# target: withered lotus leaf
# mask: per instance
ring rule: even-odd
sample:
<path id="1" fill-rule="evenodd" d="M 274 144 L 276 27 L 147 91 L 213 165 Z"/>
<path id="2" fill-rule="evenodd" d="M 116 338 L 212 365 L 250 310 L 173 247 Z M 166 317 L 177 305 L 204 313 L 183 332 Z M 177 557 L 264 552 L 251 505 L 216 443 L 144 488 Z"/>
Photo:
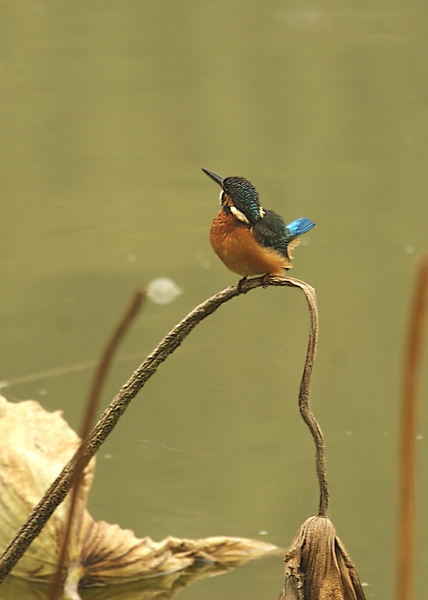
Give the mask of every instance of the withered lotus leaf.
<path id="1" fill-rule="evenodd" d="M 308 519 L 300 528 L 285 558 L 286 565 L 285 584 L 280 600 L 366 600 L 354 565 L 344 546 L 338 537 L 331 521 L 325 517 L 316 516 Z"/>
<path id="2" fill-rule="evenodd" d="M 158 543 L 147 537 L 138 539 L 132 531 L 101 521 L 95 522 L 85 507 L 94 474 L 95 464 L 93 459 L 86 469 L 76 511 L 64 574 L 71 593 L 79 585 L 101 585 L 157 576 L 178 571 L 201 561 L 227 565 L 236 565 L 245 561 L 278 550 L 272 544 L 242 538 L 214 537 L 197 540 L 181 539 L 169 537 Z M 10 402 L 0 395 L 0 553 L 4 549 L 78 447 L 80 439 L 63 418 L 61 412 L 47 412 L 36 401 Z M 51 578 L 57 566 L 69 501 L 67 496 L 13 570 L 14 575 L 33 579 L 46 580 Z"/>

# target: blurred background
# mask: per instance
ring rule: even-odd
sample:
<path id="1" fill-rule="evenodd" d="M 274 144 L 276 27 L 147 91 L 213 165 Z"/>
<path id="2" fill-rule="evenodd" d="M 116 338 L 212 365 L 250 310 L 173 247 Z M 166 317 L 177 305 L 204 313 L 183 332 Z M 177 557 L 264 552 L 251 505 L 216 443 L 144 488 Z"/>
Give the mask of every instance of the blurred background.
<path id="1" fill-rule="evenodd" d="M 200 171 L 203 166 L 221 174 L 245 176 L 257 186 L 263 205 L 280 213 L 286 221 L 305 216 L 317 223 L 296 251 L 292 275 L 311 284 L 317 291 L 320 313 L 320 342 L 311 395 L 312 406 L 325 435 L 331 499 L 330 518 L 356 565 L 368 598 L 390 598 L 394 591 L 396 539 L 397 440 L 404 335 L 417 255 L 427 246 L 428 200 L 428 7 L 422 2 L 281 1 L 99 0 L 64 3 L 24 0 L 0 5 L 0 148 L 1 210 L 0 379 L 10 383 L 3 392 L 10 400 L 36 399 L 48 410 L 62 409 L 71 426 L 78 429 L 95 359 L 135 289 L 159 277 L 170 277 L 182 292 L 169 305 L 149 301 L 121 348 L 102 403 L 105 407 L 128 377 L 169 330 L 201 301 L 238 280 L 216 257 L 209 243 L 209 227 L 218 208 L 219 188 Z M 296 290 L 268 288 L 233 300 L 200 325 L 146 385 L 100 452 L 89 508 L 93 515 L 159 540 L 168 535 L 195 538 L 222 534 L 259 538 L 286 548 L 305 519 L 317 512 L 318 496 L 313 443 L 297 412 L 297 396 L 308 336 L 308 312 L 303 295 Z M 179 593 L 181 599 L 277 598 L 283 584 L 283 562 L 280 556 L 247 564 L 226 575 L 200 581 Z M 428 585 L 427 456 L 423 434 L 420 441 L 420 468 L 417 597 L 422 598 Z"/>

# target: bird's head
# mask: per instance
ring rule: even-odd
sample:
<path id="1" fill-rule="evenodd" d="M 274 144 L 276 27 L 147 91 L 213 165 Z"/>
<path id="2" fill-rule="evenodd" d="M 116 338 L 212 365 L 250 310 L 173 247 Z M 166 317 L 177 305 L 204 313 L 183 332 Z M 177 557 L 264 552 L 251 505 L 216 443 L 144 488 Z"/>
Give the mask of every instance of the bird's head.
<path id="1" fill-rule="evenodd" d="M 257 190 L 251 182 L 242 177 L 231 177 L 223 178 L 215 173 L 207 169 L 203 168 L 204 172 L 221 186 L 220 200 L 224 209 L 231 212 L 238 220 L 252 225 L 259 221 L 264 215 L 264 211 L 260 204 Z"/>

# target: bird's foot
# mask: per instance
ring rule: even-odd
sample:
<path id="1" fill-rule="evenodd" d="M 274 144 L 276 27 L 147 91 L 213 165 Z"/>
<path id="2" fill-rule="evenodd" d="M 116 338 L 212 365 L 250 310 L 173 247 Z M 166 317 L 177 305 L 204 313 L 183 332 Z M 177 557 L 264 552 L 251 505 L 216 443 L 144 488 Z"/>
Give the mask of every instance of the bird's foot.
<path id="1" fill-rule="evenodd" d="M 269 273 L 263 277 L 262 283 L 263 287 L 264 288 L 268 287 L 269 283 L 270 283 L 271 277 Z"/>
<path id="2" fill-rule="evenodd" d="M 244 285 L 247 280 L 247 277 L 243 277 L 243 278 L 239 280 L 238 285 L 237 283 L 238 291 L 241 293 L 245 293 L 245 292 L 242 286 Z"/>

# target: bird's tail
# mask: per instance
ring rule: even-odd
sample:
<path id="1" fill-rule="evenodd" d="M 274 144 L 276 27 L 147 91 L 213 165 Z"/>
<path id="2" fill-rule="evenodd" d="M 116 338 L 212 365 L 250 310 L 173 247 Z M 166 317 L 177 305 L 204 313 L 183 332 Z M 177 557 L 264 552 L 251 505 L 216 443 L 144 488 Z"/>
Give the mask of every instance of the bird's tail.
<path id="1" fill-rule="evenodd" d="M 293 221 L 286 226 L 292 235 L 292 239 L 302 235 L 311 229 L 316 225 L 312 221 L 306 218 L 300 218 Z"/>

